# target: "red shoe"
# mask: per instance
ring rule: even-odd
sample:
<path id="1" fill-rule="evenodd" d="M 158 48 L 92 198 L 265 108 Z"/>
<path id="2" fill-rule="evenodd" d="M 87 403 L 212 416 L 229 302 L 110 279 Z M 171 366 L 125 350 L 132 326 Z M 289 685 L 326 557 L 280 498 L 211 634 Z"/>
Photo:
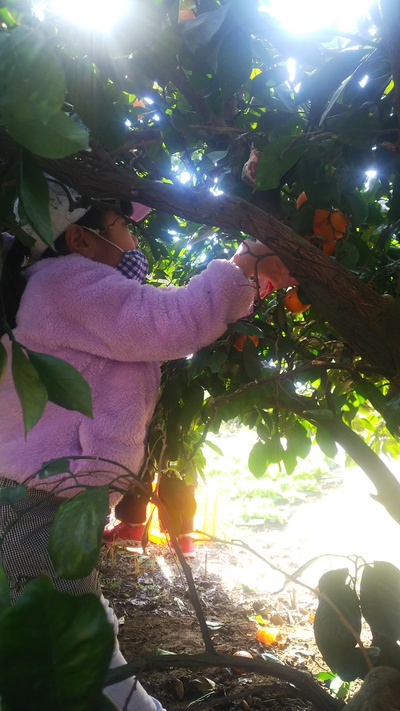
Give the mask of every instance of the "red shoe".
<path id="1" fill-rule="evenodd" d="M 131 541 L 140 544 L 142 539 L 142 535 L 146 524 L 131 525 L 121 522 L 110 529 L 105 529 L 103 533 L 103 542 L 108 543 L 112 543 L 118 541 Z"/>
<path id="2" fill-rule="evenodd" d="M 180 536 L 178 540 L 179 546 L 183 554 L 186 558 L 190 558 L 192 559 L 196 557 L 196 553 L 193 538 L 189 534 L 185 534 Z"/>

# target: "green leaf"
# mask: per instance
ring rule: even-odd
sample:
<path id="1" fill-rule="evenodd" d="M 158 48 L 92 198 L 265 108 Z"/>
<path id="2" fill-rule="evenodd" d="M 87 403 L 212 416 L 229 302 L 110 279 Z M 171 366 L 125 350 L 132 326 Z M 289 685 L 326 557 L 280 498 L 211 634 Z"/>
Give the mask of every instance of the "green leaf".
<path id="1" fill-rule="evenodd" d="M 259 440 L 255 444 L 249 454 L 248 461 L 248 466 L 251 473 L 257 478 L 263 477 L 267 469 L 269 463 L 268 454 L 268 446 Z"/>
<path id="2" fill-rule="evenodd" d="M 400 396 L 397 395 L 390 399 L 386 402 L 386 406 L 384 411 L 384 415 L 387 427 L 393 436 L 396 437 L 398 436 L 398 431 L 400 420 Z"/>
<path id="3" fill-rule="evenodd" d="M 328 680 L 332 680 L 336 675 L 332 672 L 319 672 L 319 673 L 315 675 L 315 678 L 323 681 Z"/>
<path id="4" fill-rule="evenodd" d="M 28 584 L 16 603 L 3 613 L 0 619 L 0 685 L 2 702 L 12 709 L 27 709 L 31 711 L 42 711 L 46 709 L 78 711 L 101 708 L 102 691 L 114 644 L 114 634 L 101 601 L 94 595 L 73 596 L 57 592 L 46 575 Z"/>
<path id="5" fill-rule="evenodd" d="M 3 613 L 9 608 L 11 604 L 10 595 L 10 589 L 8 579 L 4 567 L 0 564 L 0 618 Z"/>
<path id="6" fill-rule="evenodd" d="M 240 321 L 235 323 L 228 326 L 228 330 L 235 333 L 243 333 L 249 335 L 255 336 L 260 338 L 264 337 L 264 333 L 261 328 L 252 323 L 244 322 L 240 322 Z"/>
<path id="7" fill-rule="evenodd" d="M 66 409 L 72 410 L 76 410 L 89 417 L 93 417 L 91 392 L 89 384 L 75 368 L 69 363 L 56 357 L 46 354 L 40 353 L 27 349 L 29 359 L 47 389 L 49 400 L 54 403 Z"/>
<path id="8" fill-rule="evenodd" d="M 92 135 L 102 143 L 109 150 L 115 149 L 124 143 L 126 127 L 120 113 L 119 108 L 113 96 L 107 91 L 107 87 L 114 88 L 115 86 L 108 83 L 101 77 L 91 61 L 87 59 L 79 61 L 75 59 L 68 62 L 66 70 L 68 96 L 81 120 L 91 131 Z"/>
<path id="9" fill-rule="evenodd" d="M 307 200 L 294 214 L 291 219 L 291 223 L 292 229 L 296 232 L 301 236 L 305 237 L 309 235 L 313 232 L 312 226 L 313 222 L 315 207 Z"/>
<path id="10" fill-rule="evenodd" d="M 0 61 L 2 68 L 0 79 L 0 108 L 7 127 L 14 118 L 19 122 L 46 121 L 53 115 L 60 111 L 63 105 L 66 92 L 66 87 L 63 69 L 58 53 L 48 35 L 37 26 L 34 30 L 22 25 L 6 35 L 0 45 Z"/>
<path id="11" fill-rule="evenodd" d="M 309 147 L 309 143 L 306 137 L 297 138 L 294 136 L 283 136 L 270 143 L 265 149 L 260 157 L 257 169 L 256 188 L 259 190 L 269 190 L 278 187 L 281 179 L 290 168 L 302 157 Z"/>
<path id="12" fill-rule="evenodd" d="M 287 451 L 283 451 L 282 458 L 285 468 L 287 474 L 290 475 L 293 473 L 297 465 L 297 457 L 294 451 L 289 450 L 285 450 Z"/>
<path id="13" fill-rule="evenodd" d="M 67 456 L 62 458 L 54 459 L 44 463 L 41 468 L 38 472 L 40 479 L 45 479 L 58 474 L 71 473 L 70 466 L 70 460 Z"/>
<path id="14" fill-rule="evenodd" d="M 284 662 L 273 654 L 269 652 L 263 652 L 259 655 L 266 661 L 272 661 L 278 664 L 283 665 L 284 665 Z"/>
<path id="15" fill-rule="evenodd" d="M 322 452 L 329 458 L 334 459 L 337 454 L 337 448 L 336 443 L 334 438 L 327 428 L 321 425 L 319 425 L 317 429 L 316 436 L 316 441 Z"/>
<path id="16" fill-rule="evenodd" d="M 182 23 L 181 28 L 182 37 L 190 52 L 194 54 L 202 50 L 206 53 L 209 44 L 215 41 L 216 35 L 220 32 L 227 18 L 229 10 L 228 4 L 213 11 L 207 12 L 199 15 L 194 19 L 189 22 Z"/>
<path id="17" fill-rule="evenodd" d="M 49 552 L 54 566 L 59 576 L 69 579 L 78 579 L 89 575 L 95 567 L 98 557 L 104 528 L 109 506 L 107 485 L 88 489 L 79 494 L 75 497 L 62 503 L 56 513 L 49 537 Z"/>
<path id="18" fill-rule="evenodd" d="M 12 341 L 12 374 L 16 391 L 21 404 L 23 416 L 25 437 L 29 431 L 38 421 L 42 415 L 48 400 L 47 390 L 39 377 L 38 372 L 25 355 L 20 345 L 16 341 Z"/>
<path id="19" fill-rule="evenodd" d="M 29 498 L 29 490 L 23 485 L 18 485 L 10 487 L 10 486 L 0 488 L 0 505 L 5 504 L 12 505 L 21 501 L 25 500 Z"/>
<path id="20" fill-rule="evenodd" d="M 257 348 L 250 338 L 246 338 L 243 348 L 242 353 L 242 357 L 244 369 L 248 379 L 251 380 L 256 380 L 260 376 L 261 370 L 261 365 L 258 354 Z"/>
<path id="21" fill-rule="evenodd" d="M 222 450 L 213 442 L 209 440 L 205 440 L 204 443 L 206 445 L 212 450 L 221 456 L 224 456 L 224 454 Z"/>
<path id="22" fill-rule="evenodd" d="M 3 344 L 0 341 L 0 383 L 4 375 L 7 363 L 7 352 Z"/>
<path id="23" fill-rule="evenodd" d="M 54 244 L 50 220 L 49 207 L 49 194 L 48 185 L 42 171 L 33 156 L 27 151 L 22 149 L 20 156 L 20 178 L 19 193 L 22 206 L 30 223 L 46 244 L 54 249 Z"/>
<path id="24" fill-rule="evenodd" d="M 349 193 L 348 193 L 343 196 L 343 203 L 344 207 L 351 217 L 352 224 L 357 227 L 361 227 L 366 222 L 368 215 L 368 205 L 363 195 L 359 191 L 355 190 Z"/>
<path id="25" fill-rule="evenodd" d="M 181 410 L 180 418 L 182 427 L 184 430 L 188 430 L 194 419 L 197 418 L 204 400 L 204 390 L 197 381 L 192 381 L 188 387 L 184 392 L 183 397 L 184 401 Z"/>
<path id="26" fill-rule="evenodd" d="M 323 408 L 315 408 L 317 409 L 304 410 L 304 415 L 307 419 L 324 420 L 330 420 L 335 416 L 331 410 Z"/>
<path id="27" fill-rule="evenodd" d="M 400 176 L 399 172 L 396 172 L 393 182 L 392 195 L 390 202 L 390 209 L 388 215 L 388 222 L 395 222 L 400 219 Z"/>
<path id="28" fill-rule="evenodd" d="M 340 264 L 348 269 L 355 269 L 359 262 L 360 257 L 360 253 L 357 247 L 350 240 L 342 240 L 337 241 L 336 246 L 336 256 L 337 260 Z"/>
<path id="29" fill-rule="evenodd" d="M 364 48 L 356 49 L 351 48 L 336 54 L 313 72 L 302 80 L 300 90 L 298 93 L 298 101 L 301 103 L 308 99 L 320 101 L 323 104 L 343 80 L 351 74 L 358 66 L 365 56 L 371 53 L 372 49 L 366 51 Z"/>
<path id="30" fill-rule="evenodd" d="M 46 158 L 61 158 L 88 148 L 89 133 L 62 111 L 50 117 L 47 123 L 38 120 L 34 121 L 21 121 L 2 115 L 7 129 L 16 141 L 33 153 Z"/>
<path id="31" fill-rule="evenodd" d="M 224 100 L 230 98 L 247 80 L 250 76 L 252 69 L 252 54 L 249 37 L 244 33 L 240 27 L 233 27 L 224 37 L 218 50 L 216 73 Z"/>
<path id="32" fill-rule="evenodd" d="M 310 452 L 311 444 L 311 440 L 305 427 L 296 421 L 285 431 L 285 435 L 287 442 L 288 450 L 294 453 L 302 459 L 306 458 Z"/>

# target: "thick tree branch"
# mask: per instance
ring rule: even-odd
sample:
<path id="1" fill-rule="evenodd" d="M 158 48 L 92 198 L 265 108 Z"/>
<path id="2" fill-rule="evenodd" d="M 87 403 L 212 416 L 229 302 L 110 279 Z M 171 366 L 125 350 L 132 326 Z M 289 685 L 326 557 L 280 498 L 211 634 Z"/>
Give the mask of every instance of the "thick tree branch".
<path id="1" fill-rule="evenodd" d="M 239 198 L 228 195 L 214 197 L 205 191 L 197 191 L 162 183 L 138 178 L 127 168 L 104 169 L 100 164 L 95 170 L 93 163 L 86 163 L 82 160 L 66 159 L 60 161 L 40 161 L 43 167 L 81 192 L 96 197 L 132 197 L 169 214 L 175 214 L 205 224 L 252 235 L 273 249 L 304 288 L 309 299 L 319 310 L 321 314 L 351 347 L 370 364 L 384 370 L 388 378 L 395 380 L 399 374 L 400 352 L 400 331 L 398 327 L 400 316 L 400 308 L 396 301 L 384 299 L 334 260 L 300 237 L 291 229 L 272 216 Z"/>
<path id="2" fill-rule="evenodd" d="M 173 667 L 178 668 L 211 667 L 234 667 L 238 665 L 237 657 L 225 654 L 208 654 L 204 653 L 193 655 L 160 655 L 142 658 L 136 661 L 109 671 L 107 675 L 106 685 L 117 683 L 133 675 L 137 675 L 147 671 L 160 670 Z M 342 702 L 335 700 L 316 683 L 309 674 L 272 661 L 240 658 L 240 666 L 244 669 L 276 678 L 288 682 L 306 694 L 307 698 L 321 711 L 337 711 L 343 707 Z"/>

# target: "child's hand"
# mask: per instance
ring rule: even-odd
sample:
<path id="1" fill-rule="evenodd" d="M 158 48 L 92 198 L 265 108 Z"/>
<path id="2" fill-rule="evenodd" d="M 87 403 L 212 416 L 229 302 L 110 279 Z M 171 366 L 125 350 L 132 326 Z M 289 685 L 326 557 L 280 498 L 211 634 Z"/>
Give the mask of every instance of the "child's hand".
<path id="1" fill-rule="evenodd" d="M 289 274 L 288 270 L 282 262 L 269 247 L 257 241 L 245 240 L 240 246 L 231 260 L 236 265 L 241 268 L 245 275 L 249 278 L 254 277 L 258 284 L 259 294 L 260 298 L 264 298 L 277 289 L 297 285 L 297 280 Z"/>

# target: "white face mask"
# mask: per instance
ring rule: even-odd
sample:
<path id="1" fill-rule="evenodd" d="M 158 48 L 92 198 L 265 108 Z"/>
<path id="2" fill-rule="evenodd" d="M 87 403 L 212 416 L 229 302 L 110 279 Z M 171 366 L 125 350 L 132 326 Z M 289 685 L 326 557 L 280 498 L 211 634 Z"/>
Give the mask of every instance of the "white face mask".
<path id="1" fill-rule="evenodd" d="M 115 268 L 123 274 L 127 278 L 136 280 L 143 284 L 148 274 L 148 260 L 144 253 L 138 249 L 125 250 L 120 247 L 106 238 L 97 231 L 86 226 L 85 229 L 100 237 L 104 241 L 118 249 L 123 255 L 120 262 Z"/>

